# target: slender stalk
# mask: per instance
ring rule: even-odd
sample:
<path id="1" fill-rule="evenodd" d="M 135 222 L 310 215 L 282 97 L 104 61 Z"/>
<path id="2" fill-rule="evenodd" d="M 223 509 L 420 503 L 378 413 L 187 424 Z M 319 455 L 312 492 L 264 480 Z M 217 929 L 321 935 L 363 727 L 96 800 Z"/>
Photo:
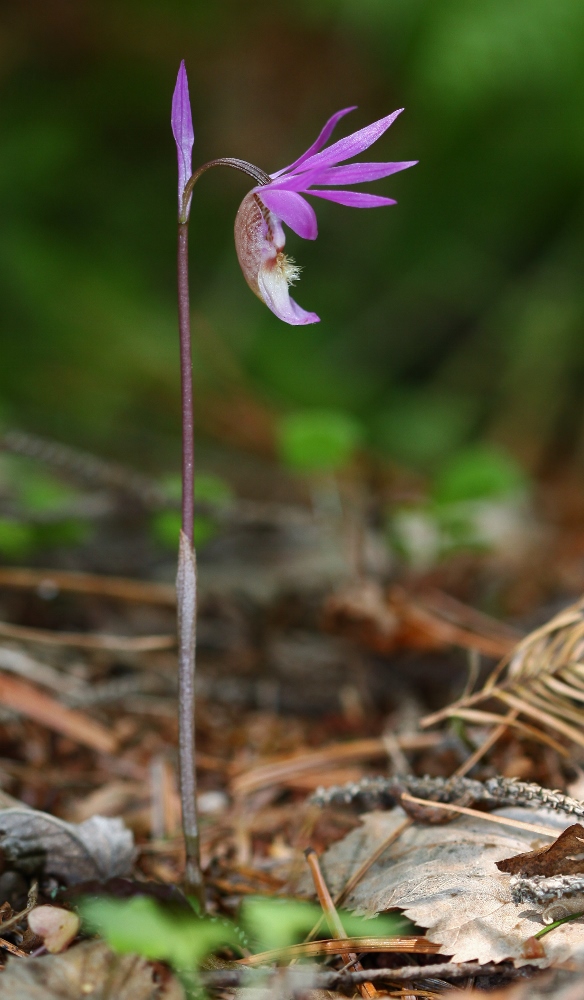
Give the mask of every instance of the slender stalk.
<path id="1" fill-rule="evenodd" d="M 194 429 L 192 363 L 188 266 L 188 223 L 178 223 L 178 246 L 177 261 L 178 283 L 178 311 L 180 350 L 182 422 L 182 530 L 192 546 L 194 526 Z"/>
<path id="2" fill-rule="evenodd" d="M 179 767 L 182 819 L 186 855 L 185 882 L 187 893 L 195 896 L 203 913 L 205 907 L 203 876 L 201 871 L 196 788 L 195 747 L 195 669 L 197 590 L 196 559 L 193 544 L 194 518 L 194 432 L 191 343 L 188 274 L 188 224 L 178 223 L 178 307 L 180 350 L 182 413 L 182 528 L 180 537 L 177 582 L 179 696 Z"/>
<path id="3" fill-rule="evenodd" d="M 221 166 L 227 166 L 238 170 L 253 178 L 257 184 L 262 185 L 269 183 L 271 177 L 260 168 L 246 161 L 230 157 L 222 157 L 207 162 L 200 167 L 194 172 L 185 186 L 182 197 L 182 209 L 179 224 L 188 221 L 189 205 L 194 186 L 202 174 L 212 167 Z"/>
<path id="4" fill-rule="evenodd" d="M 200 845 L 197 806 L 195 754 L 195 685 L 197 586 L 196 556 L 193 543 L 194 523 L 194 487 L 195 477 L 193 391 L 188 267 L 188 225 L 189 205 L 194 185 L 200 176 L 212 166 L 228 166 L 244 172 L 259 184 L 267 183 L 270 178 L 258 167 L 234 158 L 221 158 L 206 163 L 195 171 L 184 188 L 178 227 L 177 267 L 178 271 L 178 310 L 180 354 L 182 414 L 182 527 L 180 536 L 177 581 L 179 700 L 179 768 L 182 820 L 186 856 L 185 883 L 187 892 L 196 898 L 203 913 L 205 907 L 204 884 L 200 863 Z"/>
<path id="5" fill-rule="evenodd" d="M 328 887 L 321 871 L 317 855 L 313 848 L 309 846 L 304 853 L 311 872 L 315 888 L 332 936 L 340 941 L 347 940 L 347 935 L 329 892 Z M 342 949 L 339 945 L 342 959 L 344 963 L 358 970 L 363 968 L 356 955 L 346 947 Z M 368 1000 L 379 997 L 379 994 L 371 982 L 367 981 L 358 985 L 358 989 L 362 997 Z"/>

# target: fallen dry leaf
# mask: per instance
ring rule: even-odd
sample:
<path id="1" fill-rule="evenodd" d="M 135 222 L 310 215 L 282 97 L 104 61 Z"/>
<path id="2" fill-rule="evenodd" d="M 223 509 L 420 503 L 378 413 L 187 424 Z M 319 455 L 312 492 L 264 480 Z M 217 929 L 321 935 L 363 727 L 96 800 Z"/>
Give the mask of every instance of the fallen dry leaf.
<path id="1" fill-rule="evenodd" d="M 163 985 L 154 982 L 153 968 L 142 958 L 134 955 L 115 955 L 103 941 L 92 940 L 73 947 L 63 954 L 23 960 L 9 959 L 6 969 L 0 977 L 0 1000 L 78 1000 L 82 997 L 92 1000 L 184 1000 L 184 993 L 176 980 L 171 979 Z"/>
<path id="2" fill-rule="evenodd" d="M 79 931 L 81 923 L 79 916 L 75 912 L 51 905 L 42 905 L 32 909 L 28 915 L 28 924 L 31 931 L 42 940 L 45 947 L 51 954 L 56 954 L 64 950 L 74 939 Z"/>
<path id="3" fill-rule="evenodd" d="M 519 875 L 529 878 L 536 876 L 572 875 L 584 872 L 584 827 L 578 823 L 572 825 L 561 834 L 553 844 L 528 853 L 520 854 L 496 863 L 499 871 L 513 875 Z"/>
<path id="4" fill-rule="evenodd" d="M 54 876 L 62 883 L 69 885 L 94 879 L 105 880 L 118 876 L 128 875 L 131 871 L 135 855 L 132 833 L 124 825 L 121 819 L 94 816 L 80 824 L 69 823 L 45 813 L 22 806 L 0 810 L 0 845 L 7 867 L 21 872 L 26 875 L 41 874 Z"/>
<path id="5" fill-rule="evenodd" d="M 542 907 L 518 905 L 512 901 L 509 876 L 498 871 L 495 863 L 524 848 L 546 846 L 545 837 L 528 831 L 497 826 L 487 819 L 462 816 L 445 826 L 411 826 L 385 851 L 348 896 L 344 906 L 368 917 L 390 909 L 400 909 L 418 925 L 428 929 L 428 937 L 457 962 L 477 960 L 482 963 L 498 962 L 511 957 L 518 966 L 529 963 L 545 967 L 553 961 L 565 961 L 580 949 L 584 958 L 583 922 L 575 921 L 557 928 L 545 940 L 545 957 L 535 960 L 523 957 L 525 941 L 543 928 Z M 331 894 L 336 895 L 350 878 L 383 841 L 404 822 L 405 813 L 398 807 L 386 812 L 376 812 L 363 815 L 363 825 L 335 844 L 322 856 L 321 863 Z M 494 814 L 550 827 L 551 837 L 570 825 L 571 818 L 556 812 L 510 807 L 499 810 Z M 299 888 L 303 893 L 313 895 L 308 876 Z"/>

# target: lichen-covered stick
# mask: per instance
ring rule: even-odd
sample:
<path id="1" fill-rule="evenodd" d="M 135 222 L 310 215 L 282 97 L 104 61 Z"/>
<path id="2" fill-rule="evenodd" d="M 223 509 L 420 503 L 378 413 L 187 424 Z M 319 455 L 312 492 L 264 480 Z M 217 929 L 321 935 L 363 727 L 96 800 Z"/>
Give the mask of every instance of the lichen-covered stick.
<path id="1" fill-rule="evenodd" d="M 350 158 L 366 150 L 390 127 L 400 110 L 326 147 L 336 123 L 353 108 L 343 109 L 331 117 L 312 146 L 291 165 L 270 175 L 254 165 L 235 158 L 220 158 L 204 164 L 192 174 L 192 154 L 194 135 L 185 63 L 180 66 L 172 103 L 171 123 L 178 154 L 178 293 L 183 435 L 182 488 L 182 528 L 180 538 L 177 583 L 179 658 L 179 764 L 183 827 L 186 850 L 185 887 L 204 909 L 204 885 L 200 867 L 196 791 L 195 758 L 194 686 L 196 641 L 196 562 L 193 541 L 194 509 L 194 440 L 188 272 L 188 223 L 194 183 L 212 166 L 227 166 L 240 170 L 256 182 L 239 207 L 235 222 L 236 252 L 247 284 L 279 319 L 294 326 L 318 322 L 318 316 L 301 308 L 290 296 L 288 287 L 298 279 L 300 270 L 284 252 L 284 223 L 303 239 L 316 239 L 318 231 L 315 211 L 302 195 L 306 193 L 350 207 L 367 208 L 396 204 L 392 198 L 339 188 L 382 178 L 413 165 L 416 161 L 361 163 L 345 164 Z"/>

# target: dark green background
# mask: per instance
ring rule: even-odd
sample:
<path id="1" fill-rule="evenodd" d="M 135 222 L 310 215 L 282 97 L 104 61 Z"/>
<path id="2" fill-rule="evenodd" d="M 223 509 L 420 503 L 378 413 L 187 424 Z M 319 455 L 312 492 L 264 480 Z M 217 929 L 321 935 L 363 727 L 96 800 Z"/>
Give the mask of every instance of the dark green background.
<path id="1" fill-rule="evenodd" d="M 239 271 L 233 247 L 232 222 L 247 185 L 243 176 L 227 171 L 205 175 L 195 194 L 191 216 L 192 294 L 200 400 L 232 383 L 279 413 L 314 407 L 339 409 L 360 420 L 366 440 L 388 457 L 420 465 L 480 437 L 507 446 L 533 472 L 580 451 L 584 397 L 583 260 L 584 110 L 584 6 L 581 0 L 308 0 L 294 3 L 179 0 L 21 0 L 2 6 L 0 30 L 1 93 L 0 106 L 0 411 L 2 421 L 155 469 L 168 466 L 178 447 L 179 407 L 174 291 L 176 159 L 168 118 L 179 59 L 187 61 L 196 137 L 194 164 L 222 154 L 249 159 L 270 172 L 288 163 L 309 145 L 330 113 L 351 103 L 360 107 L 340 125 L 336 138 L 405 105 L 406 111 L 373 149 L 371 159 L 420 159 L 419 166 L 367 188 L 398 198 L 397 207 L 362 212 L 315 200 L 321 234 L 314 244 L 289 236 L 289 251 L 305 269 L 294 294 L 302 306 L 321 314 L 320 325 L 293 328 L 282 324 L 249 292 Z"/>

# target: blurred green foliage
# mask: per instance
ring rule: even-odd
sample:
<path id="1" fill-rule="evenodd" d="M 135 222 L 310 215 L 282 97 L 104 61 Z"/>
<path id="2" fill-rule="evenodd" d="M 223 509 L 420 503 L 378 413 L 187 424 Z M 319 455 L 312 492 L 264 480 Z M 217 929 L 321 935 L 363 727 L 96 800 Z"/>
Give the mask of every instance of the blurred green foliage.
<path id="1" fill-rule="evenodd" d="M 83 510 L 82 494 L 66 484 L 59 478 L 41 467 L 33 460 L 4 454 L 0 456 L 0 555 L 8 559 L 17 560 L 27 558 L 36 551 L 59 546 L 76 546 L 89 540 L 94 526 Z"/>
<path id="2" fill-rule="evenodd" d="M 136 896 L 128 900 L 108 898 L 89 898 L 83 901 L 80 908 L 87 928 L 94 932 L 99 932 L 118 953 L 137 953 L 148 959 L 166 961 L 179 973 L 188 973 L 196 969 L 208 954 L 226 946 L 232 946 L 241 952 L 241 936 L 235 926 L 229 921 L 216 918 L 201 918 L 194 913 L 178 912 L 162 906 L 151 897 Z"/>
<path id="3" fill-rule="evenodd" d="M 329 937 L 329 931 L 320 906 L 300 900 L 270 897 L 257 897 L 246 900 L 242 905 L 241 922 L 255 946 L 253 951 L 260 951 L 286 947 L 306 939 L 317 923 L 322 921 L 319 937 Z M 341 922 L 348 936 L 376 937 L 387 937 L 413 933 L 413 924 L 399 913 L 382 914 L 374 918 L 363 918 L 347 911 L 340 911 Z"/>
<path id="4" fill-rule="evenodd" d="M 34 466 L 29 462 L 24 462 L 12 459 L 12 464 L 20 466 L 14 478 L 18 483 L 21 505 L 25 512 L 32 514 L 53 514 L 62 510 L 76 498 L 76 492 L 66 486 L 59 480 L 42 469 Z"/>
<path id="5" fill-rule="evenodd" d="M 389 520 L 389 539 L 398 553 L 409 563 L 418 568 L 427 568 L 446 556 L 462 549 L 487 551 L 521 544 L 522 527 L 529 522 L 528 480 L 517 462 L 503 451 L 484 444 L 478 444 L 458 451 L 442 464 L 434 477 L 427 500 L 401 507 L 391 513 Z"/>
<path id="6" fill-rule="evenodd" d="M 243 946 L 249 946 L 248 933 L 252 940 L 254 953 L 270 949 L 283 948 L 303 940 L 322 916 L 322 909 L 314 904 L 291 899 L 269 897 L 248 899 L 242 907 L 240 927 L 225 919 L 214 917 L 202 917 L 164 907 L 150 897 L 137 896 L 128 900 L 108 898 L 85 898 L 80 908 L 87 929 L 101 934 L 116 951 L 138 953 L 149 959 L 167 961 L 178 973 L 194 970 L 212 952 L 230 946 L 239 954 Z M 387 937 L 412 933 L 413 924 L 399 914 L 385 914 L 369 920 L 341 910 L 341 920 L 348 936 Z M 323 924 L 323 936 L 327 935 L 327 927 Z"/>
<path id="7" fill-rule="evenodd" d="M 14 519 L 0 516 L 0 555 L 8 558 L 19 560 L 28 556 L 35 546 L 34 530 L 31 526 Z"/>
<path id="8" fill-rule="evenodd" d="M 227 482 L 219 476 L 210 473 L 198 472 L 195 481 L 195 496 L 197 501 L 219 506 L 229 504 L 233 498 L 233 493 Z M 181 513 L 177 510 L 163 510 L 152 516 L 151 527 L 153 538 L 163 546 L 175 552 L 177 550 L 181 525 Z M 218 528 L 216 520 L 211 516 L 201 514 L 195 516 L 194 527 L 194 543 L 199 548 L 217 535 Z M 164 484 L 171 499 L 180 499 L 181 477 L 167 477 Z"/>
<path id="9" fill-rule="evenodd" d="M 475 408 L 472 400 L 444 394 L 437 394 L 431 390 L 402 391 L 390 395 L 387 407 L 379 416 L 374 425 L 374 442 L 384 454 L 411 467 L 425 471 L 432 468 L 447 456 L 455 452 L 470 435 Z"/>
<path id="10" fill-rule="evenodd" d="M 6 421 L 158 469 L 175 464 L 180 416 L 174 292 L 176 165 L 168 119 L 178 61 L 187 60 L 196 133 L 195 164 L 218 155 L 242 156 L 274 171 L 304 151 L 331 112 L 350 104 L 360 105 L 337 130 L 341 136 L 405 104 L 406 111 L 373 149 L 374 159 L 420 158 L 420 165 L 370 188 L 399 198 L 397 207 L 367 213 L 317 201 L 320 236 L 314 244 L 289 236 L 290 251 L 306 269 L 294 295 L 323 319 L 316 327 L 285 327 L 247 290 L 235 259 L 231 226 L 247 183 L 233 172 L 212 172 L 203 178 L 192 202 L 191 239 L 195 366 L 202 408 L 206 391 L 224 389 L 223 344 L 252 392 L 282 412 L 335 409 L 364 427 L 364 437 L 388 457 L 431 472 L 464 445 L 482 436 L 508 446 L 532 469 L 582 451 L 584 368 L 583 200 L 584 170 L 584 7 L 580 0 L 440 0 L 301 0 L 298 4 L 197 0 L 88 0 L 80 5 L 23 0 L 0 25 L 2 48 L 0 294 L 0 408 Z M 203 350 L 203 327 L 213 335 Z"/>
<path id="11" fill-rule="evenodd" d="M 479 445 L 460 452 L 441 468 L 435 482 L 433 492 L 434 498 L 437 503 L 445 504 L 512 495 L 525 488 L 525 478 L 517 464 L 506 454 L 490 447 Z"/>
<path id="12" fill-rule="evenodd" d="M 284 463 L 294 470 L 306 472 L 332 472 L 342 467 L 349 461 L 362 437 L 362 433 L 357 421 L 345 413 L 337 411 L 312 410 L 289 414 L 281 419 L 279 429 L 279 448 L 280 456 Z"/>

